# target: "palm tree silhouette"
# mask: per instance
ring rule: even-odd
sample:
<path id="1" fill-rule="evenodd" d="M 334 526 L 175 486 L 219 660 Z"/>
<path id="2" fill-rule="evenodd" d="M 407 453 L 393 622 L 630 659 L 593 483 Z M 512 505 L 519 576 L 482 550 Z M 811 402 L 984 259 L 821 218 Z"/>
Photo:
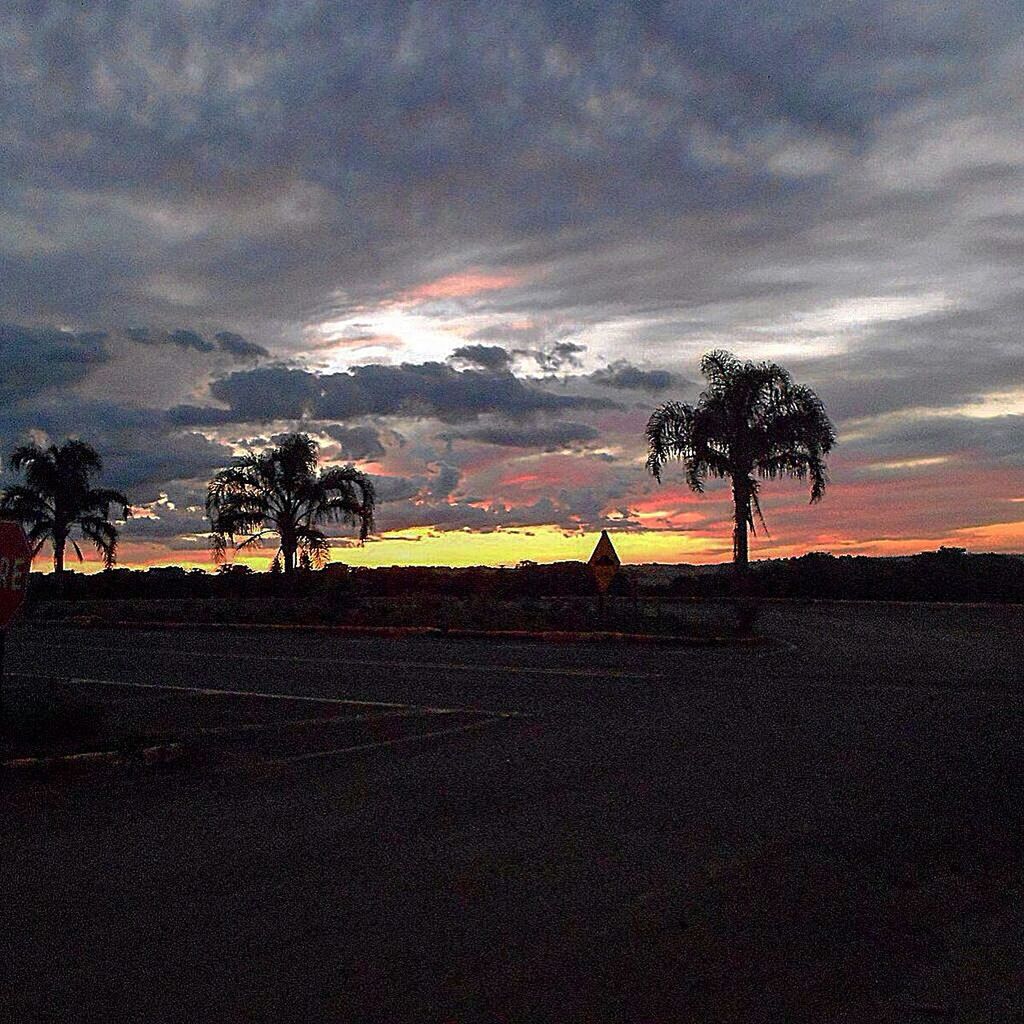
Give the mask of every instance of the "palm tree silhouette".
<path id="1" fill-rule="evenodd" d="M 822 498 L 828 479 L 825 458 L 836 442 L 835 430 L 819 398 L 811 389 L 794 383 L 788 371 L 773 363 L 742 362 L 726 351 L 712 351 L 702 358 L 700 370 L 709 383 L 695 406 L 674 402 L 664 403 L 651 414 L 646 430 L 648 445 L 647 468 L 660 483 L 664 463 L 675 458 L 685 463 L 686 479 L 691 489 L 702 494 L 707 477 L 731 479 L 734 508 L 734 564 L 738 575 L 743 576 L 748 568 L 748 528 L 755 533 L 754 512 L 764 527 L 758 496 L 759 480 L 786 477 L 811 481 L 810 500 L 813 504 Z"/>
<path id="2" fill-rule="evenodd" d="M 206 508 L 212 527 L 215 558 L 223 558 L 230 542 L 237 550 L 260 545 L 265 536 L 277 534 L 286 576 L 295 571 L 297 551 L 307 554 L 314 564 L 324 564 L 330 545 L 319 525 L 333 520 L 359 526 L 362 541 L 372 528 L 376 496 L 370 479 L 350 465 L 317 471 L 319 444 L 305 433 L 285 434 L 278 445 L 265 451 L 236 458 L 230 466 L 218 472 L 209 484 Z M 245 538 L 236 545 L 236 536 Z"/>
<path id="3" fill-rule="evenodd" d="M 0 516 L 16 519 L 28 528 L 28 538 L 35 554 L 48 540 L 52 545 L 54 554 L 54 569 L 59 588 L 64 572 L 65 547 L 69 540 L 80 562 L 83 558 L 81 548 L 70 532 L 76 527 L 84 538 L 93 544 L 108 568 L 115 563 L 119 531 L 109 520 L 111 506 L 119 507 L 122 520 L 130 515 L 128 498 L 120 491 L 90 486 L 90 479 L 102 470 L 101 458 L 93 447 L 80 440 L 68 440 L 60 445 L 52 445 L 44 449 L 35 444 L 20 446 L 13 451 L 9 461 L 12 468 L 24 474 L 25 483 L 8 487 L 0 498 Z"/>

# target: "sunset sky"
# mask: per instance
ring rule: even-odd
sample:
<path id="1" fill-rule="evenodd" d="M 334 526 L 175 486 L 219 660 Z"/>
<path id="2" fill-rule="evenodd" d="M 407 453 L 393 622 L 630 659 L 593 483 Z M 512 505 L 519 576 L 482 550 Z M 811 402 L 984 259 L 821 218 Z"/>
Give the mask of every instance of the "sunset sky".
<path id="1" fill-rule="evenodd" d="M 798 484 L 768 482 L 761 497 L 770 534 L 752 540 L 752 558 L 821 551 L 894 555 L 953 543 L 977 551 L 1024 551 L 1024 6 L 1018 0 L 614 3 L 414 3 L 14 2 L 0 10 L 0 445 L 82 436 L 105 456 L 104 483 L 127 491 L 136 513 L 122 530 L 121 564 L 210 563 L 203 511 L 206 480 L 235 455 L 297 428 L 319 437 L 325 462 L 354 462 L 376 479 L 379 533 L 360 549 L 339 526 L 335 558 L 357 564 L 476 564 L 587 557 L 599 530 L 611 529 L 624 561 L 717 562 L 731 553 L 727 491 L 690 494 L 677 467 L 658 486 L 644 471 L 643 425 L 659 401 L 697 399 L 700 354 L 714 347 L 782 363 L 820 394 L 839 430 L 827 497 L 814 507 Z"/>

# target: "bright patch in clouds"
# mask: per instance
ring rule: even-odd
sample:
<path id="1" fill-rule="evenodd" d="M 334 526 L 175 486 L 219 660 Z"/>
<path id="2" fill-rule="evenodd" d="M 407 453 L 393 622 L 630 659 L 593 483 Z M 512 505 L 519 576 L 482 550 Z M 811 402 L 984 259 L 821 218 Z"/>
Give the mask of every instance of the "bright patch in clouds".
<path id="1" fill-rule="evenodd" d="M 872 463 L 864 468 L 874 471 L 890 472 L 915 469 L 944 464 L 949 461 L 949 456 L 935 456 Z"/>
<path id="2" fill-rule="evenodd" d="M 525 275 L 471 271 L 450 275 L 406 289 L 398 297 L 344 318 L 329 320 L 307 327 L 306 333 L 320 357 L 316 364 L 330 373 L 358 363 L 440 360 L 465 341 L 465 337 L 479 318 L 473 318 L 467 310 L 456 310 L 441 318 L 434 312 L 418 312 L 417 308 L 425 303 L 448 300 L 463 300 L 513 287 L 522 283 Z"/>
<path id="3" fill-rule="evenodd" d="M 307 336 L 315 342 L 308 361 L 325 372 L 336 372 L 357 364 L 436 361 L 445 359 L 454 348 L 464 343 L 464 336 L 455 328 L 436 318 L 397 306 L 389 306 L 343 319 L 323 322 L 309 331 Z"/>
<path id="4" fill-rule="evenodd" d="M 751 323 L 749 330 L 758 337 L 758 341 L 737 346 L 737 350 L 750 358 L 779 360 L 817 356 L 841 356 L 867 331 L 878 325 L 916 319 L 954 308 L 954 302 L 942 292 L 920 295 L 865 296 L 841 301 L 824 308 L 798 312 L 766 324 Z M 772 336 L 784 336 L 777 341 Z"/>
<path id="5" fill-rule="evenodd" d="M 793 315 L 790 326 L 798 330 L 811 332 L 848 331 L 872 326 L 879 323 L 911 319 L 952 308 L 955 303 L 943 293 L 930 293 L 922 295 L 907 295 L 865 296 L 841 301 L 827 308 Z M 779 325 L 774 325 L 770 330 L 784 329 Z"/>

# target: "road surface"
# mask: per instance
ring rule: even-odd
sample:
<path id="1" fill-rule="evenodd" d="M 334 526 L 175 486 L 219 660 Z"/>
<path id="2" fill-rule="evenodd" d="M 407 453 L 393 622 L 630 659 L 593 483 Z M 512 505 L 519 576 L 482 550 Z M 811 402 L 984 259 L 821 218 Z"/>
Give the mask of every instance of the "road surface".
<path id="1" fill-rule="evenodd" d="M 182 769 L 163 773 L 106 773 L 66 780 L 3 779 L 0 1001 L 9 1020 L 280 1021 L 1004 1021 L 1024 1014 L 1022 864 L 1024 704 L 1012 640 L 1021 623 L 1015 611 L 953 616 L 912 610 L 900 614 L 821 610 L 772 612 L 764 626 L 779 642 L 756 651 L 337 638 L 276 632 L 19 629 L 7 644 L 11 680 L 76 679 L 82 687 L 111 683 L 222 690 L 493 713 L 489 727 L 427 741 L 328 754 L 271 771 Z"/>

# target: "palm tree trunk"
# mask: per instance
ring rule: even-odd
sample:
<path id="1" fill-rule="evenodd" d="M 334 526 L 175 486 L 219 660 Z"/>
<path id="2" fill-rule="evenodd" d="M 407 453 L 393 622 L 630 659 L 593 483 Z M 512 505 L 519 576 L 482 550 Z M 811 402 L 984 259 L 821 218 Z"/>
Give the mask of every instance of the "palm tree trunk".
<path id="1" fill-rule="evenodd" d="M 750 504 L 751 496 L 746 481 L 734 477 L 733 484 L 734 514 L 734 568 L 738 577 L 745 578 L 748 571 L 748 525 L 750 514 Z"/>
<path id="2" fill-rule="evenodd" d="M 62 596 L 64 587 L 64 561 L 66 541 L 66 536 L 55 534 L 53 538 L 54 561 L 53 559 L 56 590 L 58 596 Z"/>
<path id="3" fill-rule="evenodd" d="M 748 480 L 745 478 L 733 480 L 734 514 L 734 577 L 733 592 L 735 597 L 736 629 L 738 636 L 751 636 L 757 609 L 752 597 L 752 578 L 749 570 L 748 551 L 748 528 L 751 511 L 751 501 L 752 495 Z"/>
<path id="4" fill-rule="evenodd" d="M 295 569 L 297 545 L 293 539 L 282 536 L 281 541 L 281 548 L 283 556 L 283 563 L 284 573 L 287 577 L 293 575 Z"/>

